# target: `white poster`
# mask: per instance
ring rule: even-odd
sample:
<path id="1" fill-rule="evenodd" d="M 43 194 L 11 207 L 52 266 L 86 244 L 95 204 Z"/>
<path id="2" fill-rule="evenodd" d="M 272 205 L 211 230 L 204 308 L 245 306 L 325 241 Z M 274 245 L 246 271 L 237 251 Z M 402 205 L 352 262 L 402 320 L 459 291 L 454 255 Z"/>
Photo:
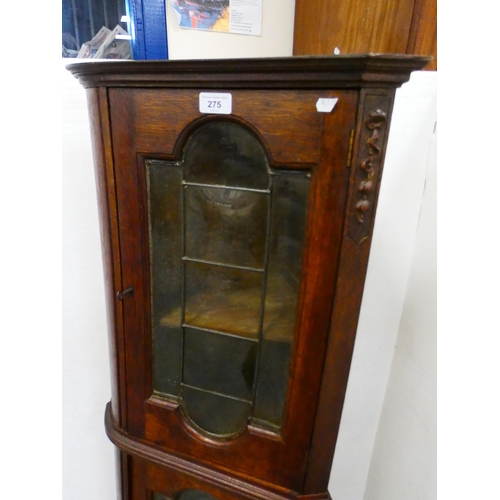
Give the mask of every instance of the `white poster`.
<path id="1" fill-rule="evenodd" d="M 256 36 L 261 36 L 262 14 L 262 0 L 169 0 L 177 16 L 178 24 L 183 28 L 223 32 Z"/>

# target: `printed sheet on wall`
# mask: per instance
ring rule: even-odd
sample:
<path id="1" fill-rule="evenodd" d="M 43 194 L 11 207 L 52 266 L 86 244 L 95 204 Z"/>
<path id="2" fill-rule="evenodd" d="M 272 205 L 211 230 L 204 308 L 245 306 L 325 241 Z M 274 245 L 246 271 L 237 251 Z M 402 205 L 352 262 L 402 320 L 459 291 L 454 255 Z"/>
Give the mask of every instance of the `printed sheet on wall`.
<path id="1" fill-rule="evenodd" d="M 262 16 L 262 0 L 169 0 L 177 18 L 178 23 L 182 28 L 222 32 L 255 36 L 261 36 Z"/>

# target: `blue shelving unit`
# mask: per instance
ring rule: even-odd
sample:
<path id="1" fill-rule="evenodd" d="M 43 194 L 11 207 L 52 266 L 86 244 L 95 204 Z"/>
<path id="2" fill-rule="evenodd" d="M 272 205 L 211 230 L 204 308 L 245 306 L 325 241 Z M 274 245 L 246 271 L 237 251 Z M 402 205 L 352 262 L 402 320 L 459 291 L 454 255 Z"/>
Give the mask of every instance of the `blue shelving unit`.
<path id="1" fill-rule="evenodd" d="M 167 29 L 166 24 L 166 0 L 126 0 L 126 6 L 127 14 L 130 18 L 128 30 L 132 37 L 133 56 L 135 60 L 155 60 L 168 59 Z"/>

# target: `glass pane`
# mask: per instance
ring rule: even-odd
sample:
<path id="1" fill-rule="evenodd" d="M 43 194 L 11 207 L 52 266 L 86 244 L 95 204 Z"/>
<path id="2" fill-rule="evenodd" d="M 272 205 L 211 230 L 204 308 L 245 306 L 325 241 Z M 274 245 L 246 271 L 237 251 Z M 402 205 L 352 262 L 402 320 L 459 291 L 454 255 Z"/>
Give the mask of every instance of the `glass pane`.
<path id="1" fill-rule="evenodd" d="M 267 211 L 269 195 L 263 193 L 226 189 L 189 186 L 185 191 L 186 231 L 186 256 L 193 258 L 262 269 L 264 260 L 266 231 Z"/>
<path id="2" fill-rule="evenodd" d="M 244 430 L 251 415 L 256 424 L 278 431 L 281 425 L 288 384 L 301 274 L 309 188 L 309 179 L 301 174 L 274 172 L 271 189 L 266 157 L 256 137 L 236 123 L 220 121 L 207 124 L 198 129 L 189 140 L 182 164 L 163 161 L 147 161 L 151 275 L 154 390 L 168 396 L 181 396 L 182 407 L 195 426 L 215 436 L 230 437 Z M 254 383 L 258 366 L 257 387 Z"/>
<path id="3" fill-rule="evenodd" d="M 186 384 L 240 398 L 251 400 L 253 390 L 257 349 L 257 343 L 240 338 L 186 328 L 185 333 L 184 373 L 183 380 Z"/>
<path id="4" fill-rule="evenodd" d="M 182 391 L 183 407 L 190 419 L 201 429 L 209 433 L 220 436 L 230 436 L 241 432 L 246 428 L 251 408 L 251 404 L 243 401 L 237 400 L 188 387 L 183 387 Z"/>
<path id="5" fill-rule="evenodd" d="M 258 140 L 246 129 L 235 123 L 227 121 L 207 123 L 201 127 L 192 135 L 185 152 L 185 178 L 187 182 L 258 189 L 269 189 L 269 179 L 266 155 Z"/>
<path id="6" fill-rule="evenodd" d="M 205 492 L 197 490 L 191 489 L 187 489 L 189 490 L 184 490 L 179 493 L 175 494 L 174 500 L 217 500 L 216 498 L 209 494 Z M 153 495 L 153 500 L 171 500 L 167 497 L 158 493 L 154 492 Z"/>
<path id="7" fill-rule="evenodd" d="M 170 500 L 169 498 L 165 496 L 155 492 L 153 494 L 153 500 Z"/>
<path id="8" fill-rule="evenodd" d="M 182 244 L 181 237 L 182 217 L 181 190 L 182 172 L 180 167 L 168 162 L 148 161 L 146 165 L 148 186 L 148 204 L 150 251 L 152 326 L 153 348 L 153 390 L 175 396 L 179 393 L 181 362 L 181 337 L 182 333 L 181 320 L 182 284 Z"/>
<path id="9" fill-rule="evenodd" d="M 263 273 L 194 262 L 185 262 L 186 286 L 185 323 L 190 326 L 196 326 L 253 338 L 258 336 L 262 289 Z"/>
<path id="10" fill-rule="evenodd" d="M 188 489 L 190 490 L 186 490 L 175 496 L 175 500 L 218 500 L 208 493 L 192 489 Z"/>
<path id="11" fill-rule="evenodd" d="M 302 256 L 305 232 L 309 186 L 309 179 L 301 176 L 285 175 L 277 175 L 273 181 L 271 227 L 270 237 L 263 331 L 254 415 L 256 419 L 265 421 L 276 426 L 281 426 L 282 417 L 288 383 L 290 363 L 302 266 Z"/>

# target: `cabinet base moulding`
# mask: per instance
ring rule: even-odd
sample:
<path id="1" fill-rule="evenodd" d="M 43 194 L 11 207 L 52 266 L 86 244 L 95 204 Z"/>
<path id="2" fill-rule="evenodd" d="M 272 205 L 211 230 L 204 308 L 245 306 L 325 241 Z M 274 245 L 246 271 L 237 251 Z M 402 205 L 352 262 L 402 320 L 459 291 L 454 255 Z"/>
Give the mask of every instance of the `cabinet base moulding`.
<path id="1" fill-rule="evenodd" d="M 105 429 L 108 437 L 121 452 L 142 462 L 143 466 L 149 469 L 161 469 L 161 476 L 177 475 L 182 477 L 182 484 L 188 485 L 191 477 L 198 486 L 200 482 L 205 482 L 213 487 L 221 489 L 229 494 L 228 499 L 269 500 L 332 500 L 328 492 L 319 494 L 305 495 L 290 491 L 278 491 L 270 485 L 257 485 L 229 475 L 225 472 L 221 472 L 156 448 L 147 442 L 129 435 L 120 428 L 112 417 L 111 403 L 107 403 L 105 414 Z M 155 473 L 150 471 L 148 477 L 156 477 Z"/>

